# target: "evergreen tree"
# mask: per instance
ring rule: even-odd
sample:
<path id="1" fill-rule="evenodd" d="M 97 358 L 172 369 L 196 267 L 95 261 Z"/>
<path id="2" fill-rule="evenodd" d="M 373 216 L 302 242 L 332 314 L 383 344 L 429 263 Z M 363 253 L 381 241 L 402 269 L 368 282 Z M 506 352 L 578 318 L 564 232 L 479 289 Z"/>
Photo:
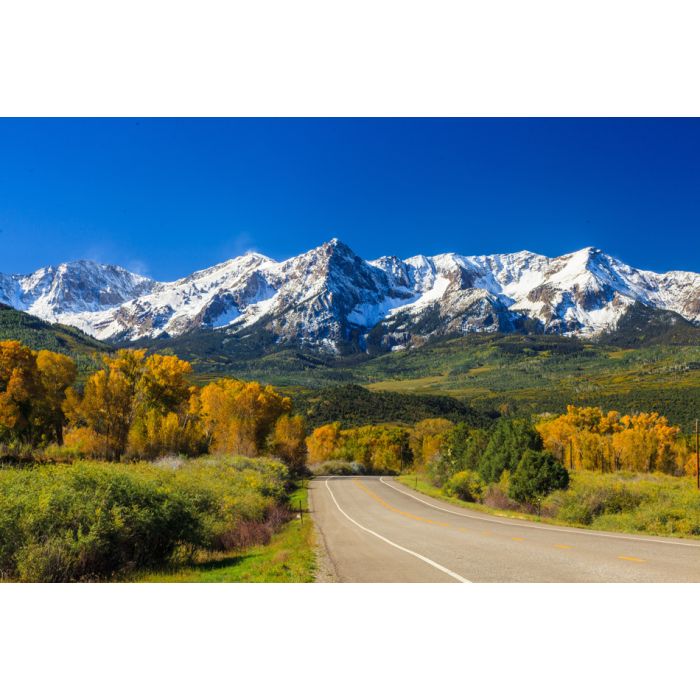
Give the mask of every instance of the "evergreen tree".
<path id="1" fill-rule="evenodd" d="M 503 418 L 497 422 L 487 445 L 479 462 L 479 472 L 484 480 L 488 483 L 497 482 L 505 470 L 513 472 L 517 466 L 526 450 L 542 450 L 542 438 L 527 420 L 519 419 L 511 420 Z"/>
<path id="2" fill-rule="evenodd" d="M 516 501 L 531 503 L 555 490 L 567 488 L 569 481 L 569 473 L 553 456 L 546 452 L 527 450 L 523 455 L 510 479 L 508 495 Z"/>

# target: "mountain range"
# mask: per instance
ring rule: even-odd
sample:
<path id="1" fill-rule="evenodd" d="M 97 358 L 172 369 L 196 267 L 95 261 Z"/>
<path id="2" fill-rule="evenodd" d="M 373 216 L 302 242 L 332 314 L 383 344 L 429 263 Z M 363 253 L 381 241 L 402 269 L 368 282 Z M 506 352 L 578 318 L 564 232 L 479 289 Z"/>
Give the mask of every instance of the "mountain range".
<path id="1" fill-rule="evenodd" d="M 98 339 L 118 343 L 142 343 L 204 331 L 215 332 L 232 341 L 255 337 L 273 345 L 292 345 L 316 351 L 337 354 L 368 350 L 387 351 L 420 345 L 428 339 L 479 332 L 531 332 L 593 337 L 614 331 L 633 310 L 644 310 L 643 319 L 658 310 L 667 324 L 700 324 L 700 274 L 676 271 L 660 273 L 638 270 L 593 247 L 552 258 L 525 251 L 509 254 L 467 256 L 451 253 L 432 256 L 420 255 L 403 260 L 391 255 L 366 262 L 337 238 L 281 263 L 258 253 L 248 253 L 172 282 L 159 282 L 116 266 L 81 260 L 42 268 L 30 274 L 0 274 L 0 302 L 48 321 L 71 325 Z"/>

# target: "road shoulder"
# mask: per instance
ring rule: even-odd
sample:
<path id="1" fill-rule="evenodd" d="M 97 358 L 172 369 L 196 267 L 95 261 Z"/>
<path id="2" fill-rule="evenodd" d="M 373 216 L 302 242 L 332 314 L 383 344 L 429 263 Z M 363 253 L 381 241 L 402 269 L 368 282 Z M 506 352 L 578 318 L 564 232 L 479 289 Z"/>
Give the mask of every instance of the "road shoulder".
<path id="1" fill-rule="evenodd" d="M 481 504 L 466 502 L 456 498 L 446 495 L 438 488 L 429 483 L 424 477 L 413 474 L 406 474 L 393 477 L 394 481 L 404 487 L 409 491 L 467 512 L 472 512 L 475 517 L 483 516 L 497 518 L 517 524 L 519 522 L 524 525 L 550 527 L 555 529 L 570 530 L 584 533 L 599 534 L 603 535 L 646 539 L 650 541 L 669 542 L 694 547 L 700 546 L 700 538 L 694 536 L 676 535 L 671 535 L 634 529 L 601 529 L 581 523 L 574 524 L 552 518 L 519 512 L 500 510 Z"/>
<path id="2" fill-rule="evenodd" d="M 309 487 L 307 493 L 309 514 L 313 523 L 316 566 L 314 583 L 336 583 L 340 581 L 336 568 L 330 556 L 323 533 L 319 526 L 315 517 L 313 490 Z"/>

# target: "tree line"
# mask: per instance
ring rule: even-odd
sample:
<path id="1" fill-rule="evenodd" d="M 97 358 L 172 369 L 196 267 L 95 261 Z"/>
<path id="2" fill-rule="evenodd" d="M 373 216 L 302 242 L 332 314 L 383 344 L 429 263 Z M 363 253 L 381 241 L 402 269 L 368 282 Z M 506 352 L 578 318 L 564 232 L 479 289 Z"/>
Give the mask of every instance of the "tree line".
<path id="1" fill-rule="evenodd" d="M 291 399 L 258 382 L 224 378 L 196 387 L 192 382 L 192 365 L 172 355 L 146 354 L 145 350 L 123 349 L 101 358 L 100 365 L 79 387 L 75 362 L 68 356 L 46 350 L 34 351 L 17 341 L 0 341 L 0 442 L 43 446 L 53 443 L 72 454 L 110 460 L 152 459 L 169 454 L 195 456 L 206 453 L 225 453 L 252 456 L 267 454 L 279 457 L 294 469 L 335 459 L 359 463 L 368 470 L 400 472 L 412 467 L 428 470 L 436 484 L 443 485 L 460 472 L 468 471 L 473 486 L 498 482 L 506 471 L 512 479 L 527 451 L 530 470 L 538 459 L 539 470 L 556 470 L 554 466 L 601 471 L 660 471 L 677 475 L 694 468 L 690 445 L 678 429 L 657 413 L 622 414 L 593 407 L 568 407 L 564 415 L 542 415 L 535 421 L 504 416 L 488 427 L 440 418 L 421 419 L 411 427 L 390 424 L 343 427 L 339 420 L 316 427 L 308 436 L 304 416 L 294 414 Z"/>
<path id="2" fill-rule="evenodd" d="M 623 415 L 616 411 L 605 412 L 596 407 L 580 407 L 569 405 L 565 414 L 557 416 L 546 416 L 535 425 L 546 449 L 571 469 L 584 469 L 609 472 L 622 470 L 642 472 L 652 472 L 656 471 L 672 474 L 693 473 L 695 463 L 691 448 L 678 427 L 670 425 L 667 419 L 656 412 L 643 412 L 632 415 Z"/>
<path id="3" fill-rule="evenodd" d="M 54 443 L 70 453 L 114 461 L 125 459 L 149 459 L 168 454 L 195 456 L 208 452 L 256 456 L 264 453 L 282 457 L 291 467 L 299 467 L 305 463 L 305 425 L 302 417 L 291 415 L 292 402 L 269 386 L 232 379 L 220 379 L 199 388 L 191 383 L 192 368 L 190 363 L 171 355 L 147 355 L 145 350 L 123 349 L 101 358 L 102 367 L 87 377 L 83 387 L 76 386 L 77 367 L 71 357 L 46 350 L 36 352 L 16 341 L 1 341 L 0 346 L 0 442 L 41 446 Z"/>

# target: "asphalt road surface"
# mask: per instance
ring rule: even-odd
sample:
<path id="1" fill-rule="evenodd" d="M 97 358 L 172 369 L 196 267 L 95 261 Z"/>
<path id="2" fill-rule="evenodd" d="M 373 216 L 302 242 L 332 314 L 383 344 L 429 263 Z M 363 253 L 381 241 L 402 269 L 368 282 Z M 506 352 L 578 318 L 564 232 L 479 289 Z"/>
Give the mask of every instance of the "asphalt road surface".
<path id="1" fill-rule="evenodd" d="M 494 516 L 442 502 L 414 491 L 388 477 L 320 477 L 310 482 L 310 506 L 337 578 L 343 582 L 700 582 L 700 541 L 632 535 L 561 527 Z"/>

